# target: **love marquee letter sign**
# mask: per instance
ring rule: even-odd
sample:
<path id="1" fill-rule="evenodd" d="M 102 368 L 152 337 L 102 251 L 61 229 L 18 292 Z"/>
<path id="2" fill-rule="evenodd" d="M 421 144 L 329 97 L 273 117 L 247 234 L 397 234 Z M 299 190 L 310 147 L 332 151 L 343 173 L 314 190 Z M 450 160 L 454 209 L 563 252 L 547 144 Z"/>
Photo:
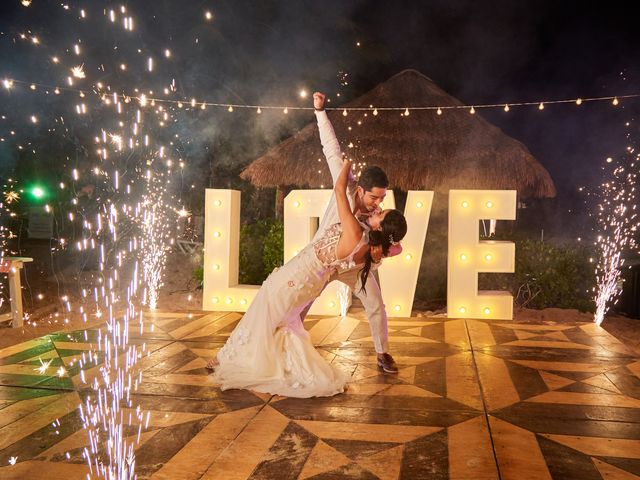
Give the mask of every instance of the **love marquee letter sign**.
<path id="1" fill-rule="evenodd" d="M 448 284 L 448 316 L 454 318 L 512 319 L 513 298 L 506 292 L 494 292 L 478 291 L 478 273 L 483 272 L 514 272 L 515 247 L 513 242 L 479 241 L 479 220 L 515 220 L 516 208 L 516 191 L 451 190 L 449 197 Z M 239 284 L 240 191 L 207 188 L 205 196 L 205 226 L 203 310 L 246 312 L 260 286 Z M 402 242 L 403 250 L 401 255 L 384 260 L 378 271 L 383 296 L 389 316 L 409 318 L 414 298 L 433 199 L 433 191 L 408 191 L 405 212 L 409 231 Z M 288 261 L 311 241 L 332 194 L 332 190 L 294 190 L 285 198 L 284 213 L 284 261 Z M 339 282 L 332 282 L 314 303 L 310 313 L 336 316 L 340 314 Z M 396 208 L 393 192 L 389 190 L 383 208 Z"/>

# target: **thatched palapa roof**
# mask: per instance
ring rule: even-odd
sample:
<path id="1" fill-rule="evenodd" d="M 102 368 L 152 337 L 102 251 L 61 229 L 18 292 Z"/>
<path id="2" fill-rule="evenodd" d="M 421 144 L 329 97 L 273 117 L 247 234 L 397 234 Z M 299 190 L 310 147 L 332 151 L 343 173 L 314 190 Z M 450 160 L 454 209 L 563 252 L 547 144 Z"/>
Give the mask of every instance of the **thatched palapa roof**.
<path id="1" fill-rule="evenodd" d="M 380 166 L 387 172 L 392 186 L 404 190 L 432 190 L 445 193 L 452 189 L 516 189 L 521 198 L 534 198 L 554 197 L 556 193 L 554 184 L 548 172 L 531 154 L 525 146 L 479 116 L 470 114 L 467 109 L 445 109 L 440 116 L 435 110 L 413 110 L 408 117 L 397 111 L 380 111 L 374 116 L 371 111 L 351 111 L 346 117 L 341 110 L 333 110 L 328 113 L 344 152 L 357 162 Z M 329 187 L 331 183 L 329 170 L 324 161 L 316 123 L 313 122 L 276 146 L 245 168 L 240 176 L 259 187 L 293 185 L 314 188 Z M 383 107 L 454 106 L 463 104 L 439 88 L 431 79 L 414 70 L 404 70 L 362 96 L 344 105 L 344 107 Z"/>

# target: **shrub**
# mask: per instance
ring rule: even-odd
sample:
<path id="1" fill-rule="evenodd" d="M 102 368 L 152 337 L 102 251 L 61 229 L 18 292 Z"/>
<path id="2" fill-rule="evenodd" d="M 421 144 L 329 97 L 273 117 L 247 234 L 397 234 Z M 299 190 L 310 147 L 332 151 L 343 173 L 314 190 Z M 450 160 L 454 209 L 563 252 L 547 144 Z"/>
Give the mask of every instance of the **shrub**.
<path id="1" fill-rule="evenodd" d="M 263 257 L 265 278 L 272 272 L 274 268 L 282 266 L 284 262 L 284 226 L 282 222 L 276 221 L 272 222 L 264 240 Z"/>
<path id="2" fill-rule="evenodd" d="M 203 265 L 198 265 L 195 269 L 193 273 L 193 277 L 196 281 L 199 288 L 202 287 L 204 278 L 204 270 Z"/>
<path id="3" fill-rule="evenodd" d="M 510 290 L 517 306 L 540 309 L 549 307 L 566 308 L 573 308 L 583 311 L 594 311 L 593 288 L 595 284 L 595 268 L 590 259 L 594 256 L 592 249 L 581 245 L 554 245 L 535 240 L 525 239 L 516 242 L 516 265 L 514 274 L 480 274 L 480 289 L 489 289 Z"/>
<path id="4" fill-rule="evenodd" d="M 240 235 L 239 280 L 240 284 L 260 285 L 274 268 L 282 264 L 283 252 L 283 224 L 277 221 L 269 220 L 260 220 L 253 223 L 248 223 L 241 226 Z"/>
<path id="5" fill-rule="evenodd" d="M 274 268 L 283 265 L 283 251 L 284 233 L 283 222 L 270 220 L 260 220 L 255 222 L 242 225 L 240 229 L 239 276 L 239 284 L 260 285 Z M 204 270 L 202 264 L 194 270 L 193 277 L 200 287 L 203 282 Z"/>
<path id="6" fill-rule="evenodd" d="M 550 307 L 578 309 L 582 311 L 594 311 L 593 288 L 595 284 L 595 264 L 590 262 L 590 258 L 595 256 L 592 248 L 579 245 L 556 245 L 528 239 L 504 239 L 516 242 L 515 273 L 480 273 L 479 278 L 479 288 L 483 290 L 501 290 L 510 291 L 514 297 L 515 304 L 522 307 L 541 309 Z M 421 308 L 436 309 L 446 306 L 447 274 L 447 235 L 430 232 L 426 240 L 415 298 L 416 304 Z"/>

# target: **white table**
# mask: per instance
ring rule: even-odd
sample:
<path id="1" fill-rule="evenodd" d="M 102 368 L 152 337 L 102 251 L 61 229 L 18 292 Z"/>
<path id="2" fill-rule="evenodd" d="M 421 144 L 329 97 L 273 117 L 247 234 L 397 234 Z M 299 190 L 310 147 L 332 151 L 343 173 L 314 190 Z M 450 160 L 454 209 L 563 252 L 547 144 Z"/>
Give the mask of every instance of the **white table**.
<path id="1" fill-rule="evenodd" d="M 7 273 L 10 287 L 10 298 L 11 308 L 10 312 L 4 314 L 0 314 L 0 321 L 11 320 L 14 328 L 23 326 L 23 311 L 21 285 L 20 271 L 23 267 L 24 263 L 28 263 L 34 260 L 28 257 L 4 257 L 0 267 L 0 273 Z"/>
<path id="2" fill-rule="evenodd" d="M 182 253 L 186 253 L 191 254 L 196 253 L 203 246 L 203 242 L 190 241 L 182 239 L 178 239 L 176 242 L 179 249 Z"/>

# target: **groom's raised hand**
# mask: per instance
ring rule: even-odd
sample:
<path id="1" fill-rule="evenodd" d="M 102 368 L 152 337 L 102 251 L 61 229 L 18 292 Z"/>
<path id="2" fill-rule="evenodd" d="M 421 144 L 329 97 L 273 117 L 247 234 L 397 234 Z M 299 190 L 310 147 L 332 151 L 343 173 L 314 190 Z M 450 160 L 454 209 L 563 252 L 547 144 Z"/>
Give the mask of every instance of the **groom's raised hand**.
<path id="1" fill-rule="evenodd" d="M 313 94 L 314 108 L 315 110 L 320 111 L 324 110 L 325 96 L 323 93 L 319 92 L 314 92 Z"/>

